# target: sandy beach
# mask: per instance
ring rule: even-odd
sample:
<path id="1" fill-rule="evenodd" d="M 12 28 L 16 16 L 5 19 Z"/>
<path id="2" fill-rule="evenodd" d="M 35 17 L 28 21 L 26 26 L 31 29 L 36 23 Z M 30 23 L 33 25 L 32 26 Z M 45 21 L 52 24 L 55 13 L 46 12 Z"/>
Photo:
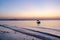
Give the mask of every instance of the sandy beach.
<path id="1" fill-rule="evenodd" d="M 0 24 L 0 40 L 60 40 L 60 36 L 59 35 L 51 34 L 51 33 L 42 32 L 37 30 L 33 30 L 33 29 L 27 29 L 27 28 L 23 28 L 23 27 L 15 27 L 15 26 L 11 26 L 11 25 L 2 25 L 2 24 Z M 52 29 L 51 31 L 57 31 L 58 33 L 60 33 L 59 30 Z M 44 29 L 45 30 L 45 29 L 48 30 L 47 28 L 39 28 L 43 30 Z M 4 29 L 4 30 L 3 29 Z M 50 30 L 50 29 L 49 30 Z"/>

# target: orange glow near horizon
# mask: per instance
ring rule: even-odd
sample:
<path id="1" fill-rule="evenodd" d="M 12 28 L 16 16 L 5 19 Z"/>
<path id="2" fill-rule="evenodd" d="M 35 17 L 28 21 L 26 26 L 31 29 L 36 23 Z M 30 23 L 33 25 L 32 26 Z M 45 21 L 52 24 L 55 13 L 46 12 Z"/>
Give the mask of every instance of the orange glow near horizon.
<path id="1" fill-rule="evenodd" d="M 41 12 L 38 13 L 34 12 L 36 13 L 32 12 L 31 11 L 31 15 L 30 13 L 20 14 L 19 13 L 17 14 L 11 15 L 9 16 L 5 16 L 5 18 L 60 18 L 60 13 L 55 13 L 57 12 L 53 13 L 43 12 L 39 13 Z"/>
<path id="2" fill-rule="evenodd" d="M 26 12 L 19 14 L 20 13 L 16 14 L 14 14 L 16 15 L 12 17 L 19 18 L 60 18 L 60 12 L 38 12 L 34 11 L 32 12 Z"/>

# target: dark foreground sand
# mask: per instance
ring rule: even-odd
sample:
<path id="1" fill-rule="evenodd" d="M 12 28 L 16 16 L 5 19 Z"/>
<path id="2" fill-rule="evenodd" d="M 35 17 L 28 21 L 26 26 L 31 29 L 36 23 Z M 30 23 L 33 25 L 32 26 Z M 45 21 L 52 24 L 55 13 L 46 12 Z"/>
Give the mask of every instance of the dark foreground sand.
<path id="1" fill-rule="evenodd" d="M 23 28 L 22 27 L 18 28 L 19 27 L 14 27 L 7 25 L 1 25 L 0 23 L 0 40 L 60 40 L 60 36 L 49 33 L 39 31 L 31 29 Z"/>

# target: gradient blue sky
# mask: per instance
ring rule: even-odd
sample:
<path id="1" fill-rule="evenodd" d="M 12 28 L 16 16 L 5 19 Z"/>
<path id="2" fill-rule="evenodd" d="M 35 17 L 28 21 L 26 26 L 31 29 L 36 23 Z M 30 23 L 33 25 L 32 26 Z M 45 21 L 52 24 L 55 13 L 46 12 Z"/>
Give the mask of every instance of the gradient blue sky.
<path id="1" fill-rule="evenodd" d="M 60 18 L 60 0 L 0 0 L 0 18 L 36 18 L 34 17 L 39 18 L 37 17 L 44 18 Z"/>

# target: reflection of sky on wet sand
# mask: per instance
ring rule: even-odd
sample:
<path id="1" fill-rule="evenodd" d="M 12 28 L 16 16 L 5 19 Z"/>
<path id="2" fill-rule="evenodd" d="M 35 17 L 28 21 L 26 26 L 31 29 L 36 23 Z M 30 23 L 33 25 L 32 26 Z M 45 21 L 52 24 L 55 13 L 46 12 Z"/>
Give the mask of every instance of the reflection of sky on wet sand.
<path id="1" fill-rule="evenodd" d="M 30 36 L 17 32 L 15 33 L 16 32 L 7 28 L 1 27 L 0 25 L 0 40 L 32 40 L 32 39 L 36 40 L 40 40 L 40 39 Z M 10 33 L 5 33 L 8 32 Z"/>
<path id="2" fill-rule="evenodd" d="M 34 30 L 43 31 L 43 32 L 52 33 L 52 34 L 60 35 L 60 32 L 59 29 L 60 29 L 60 25 L 59 25 L 60 24 L 60 20 L 43 20 L 43 21 L 41 20 L 41 23 L 40 26 L 37 26 L 36 21 L 0 21 L 0 24 L 7 24 L 7 25 L 15 26 L 15 27 L 23 27 L 23 28 L 34 29 Z M 56 30 L 55 29 L 56 29 Z M 55 30 L 55 31 L 54 30 Z"/>
<path id="3" fill-rule="evenodd" d="M 37 26 L 37 25 L 36 21 L 0 21 L 0 24 L 6 24 L 16 26 L 28 27 L 32 26 L 30 27 L 36 26 Z M 41 19 L 41 22 L 40 27 L 51 28 L 56 29 L 60 29 L 60 20 L 44 20 L 42 21 Z"/>
<path id="4" fill-rule="evenodd" d="M 60 20 L 45 20 L 47 21 L 42 21 L 41 23 L 42 27 L 52 28 L 56 29 L 60 29 Z"/>

